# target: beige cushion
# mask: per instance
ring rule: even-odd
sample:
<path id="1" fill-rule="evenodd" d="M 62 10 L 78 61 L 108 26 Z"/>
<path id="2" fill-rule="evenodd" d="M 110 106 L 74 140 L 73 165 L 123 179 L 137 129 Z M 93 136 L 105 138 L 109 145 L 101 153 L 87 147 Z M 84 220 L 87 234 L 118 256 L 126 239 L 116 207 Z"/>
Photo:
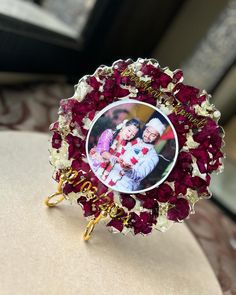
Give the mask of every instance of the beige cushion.
<path id="1" fill-rule="evenodd" d="M 87 222 L 81 213 L 81 209 L 77 204 L 71 205 L 65 201 L 55 208 L 48 208 L 42 203 L 45 197 L 55 191 L 56 185 L 51 177 L 52 169 L 48 162 L 48 137 L 43 134 L 19 132 L 8 132 L 2 131 L 0 135 L 0 226 L 1 230 L 0 251 L 0 294 L 77 294 L 81 295 L 106 294 L 190 295 L 194 294 L 198 295 L 221 294 L 220 287 L 206 258 L 193 236 L 184 224 L 176 224 L 166 233 L 155 232 L 148 237 L 111 234 L 102 223 L 96 227 L 91 240 L 87 243 L 82 240 L 81 236 Z"/>

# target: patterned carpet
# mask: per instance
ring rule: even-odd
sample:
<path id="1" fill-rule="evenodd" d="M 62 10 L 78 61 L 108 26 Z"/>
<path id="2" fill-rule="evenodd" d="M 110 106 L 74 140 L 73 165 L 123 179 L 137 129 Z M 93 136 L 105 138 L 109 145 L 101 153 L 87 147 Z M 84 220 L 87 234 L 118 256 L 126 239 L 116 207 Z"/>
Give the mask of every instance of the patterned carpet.
<path id="1" fill-rule="evenodd" d="M 56 120 L 58 107 L 60 99 L 72 96 L 73 92 L 73 85 L 63 84 L 33 84 L 10 87 L 3 87 L 0 91 L 0 130 L 20 130 L 48 132 L 48 127 L 50 123 Z M 219 281 L 225 295 L 236 295 L 236 227 L 235 223 L 228 218 L 214 203 L 208 200 L 204 200 L 199 202 L 196 206 L 196 214 L 187 221 L 188 226 L 196 238 L 209 260 Z"/>

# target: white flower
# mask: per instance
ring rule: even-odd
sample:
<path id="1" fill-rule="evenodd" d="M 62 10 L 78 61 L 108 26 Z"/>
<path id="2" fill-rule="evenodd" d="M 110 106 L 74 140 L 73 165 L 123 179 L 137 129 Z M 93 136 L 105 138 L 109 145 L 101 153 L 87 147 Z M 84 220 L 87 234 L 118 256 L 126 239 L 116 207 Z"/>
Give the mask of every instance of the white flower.
<path id="1" fill-rule="evenodd" d="M 71 166 L 71 160 L 68 160 L 68 148 L 69 146 L 67 142 L 63 141 L 59 150 L 52 148 L 50 148 L 50 155 L 49 160 L 50 158 L 50 162 L 57 170 L 61 169 L 65 169 Z"/>
<path id="2" fill-rule="evenodd" d="M 82 161 L 85 163 L 88 163 L 88 158 L 86 157 L 82 157 Z M 85 171 L 85 173 L 86 173 L 86 172 Z"/>
<path id="3" fill-rule="evenodd" d="M 193 136 L 193 134 L 191 130 L 187 135 L 187 140 L 184 147 L 183 148 L 184 150 L 193 149 L 197 148 L 199 145 L 199 143 L 195 142 L 192 136 Z"/>
<path id="4" fill-rule="evenodd" d="M 156 67 L 156 68 L 160 68 L 158 67 L 160 66 L 157 60 L 153 59 L 149 59 L 147 63 L 147 65 L 152 65 Z"/>
<path id="5" fill-rule="evenodd" d="M 122 232 L 122 234 L 126 235 L 130 233 L 131 232 L 131 228 L 126 228 L 128 227 L 124 226 Z"/>
<path id="6" fill-rule="evenodd" d="M 200 172 L 197 164 L 195 159 L 193 159 L 192 168 L 193 168 L 192 173 L 193 178 L 195 176 L 197 176 L 204 179 L 204 175 L 206 174 Z"/>
<path id="7" fill-rule="evenodd" d="M 84 124 L 83 128 L 84 126 L 84 129 L 89 130 L 92 122 L 93 121 L 88 118 L 89 117 L 84 117 L 82 121 L 83 125 Z"/>
<path id="8" fill-rule="evenodd" d="M 79 131 L 78 130 L 74 128 L 71 133 L 73 136 L 80 137 Z"/>
<path id="9" fill-rule="evenodd" d="M 176 84 L 170 83 L 169 83 L 166 89 L 170 92 L 174 89 L 175 85 Z"/>
<path id="10" fill-rule="evenodd" d="M 134 72 L 138 73 L 140 70 L 142 66 L 142 64 L 137 62 L 135 62 L 133 63 L 129 65 L 128 64 L 128 69 L 130 69 Z M 143 74 L 141 71 L 141 76 Z"/>
<path id="11" fill-rule="evenodd" d="M 142 68 L 142 64 L 138 62 L 136 62 L 135 65 L 136 70 L 138 71 Z"/>
<path id="12" fill-rule="evenodd" d="M 61 115 L 60 115 L 58 119 L 59 127 L 59 131 L 60 129 L 61 134 L 66 135 L 70 132 L 69 121 L 70 123 L 70 114 L 66 114 L 67 118 Z"/>
<path id="13" fill-rule="evenodd" d="M 113 192 L 113 196 L 114 202 L 119 204 L 120 202 L 120 193 L 117 191 L 112 191 L 109 187 L 107 194 L 111 192 Z"/>
<path id="14" fill-rule="evenodd" d="M 221 114 L 220 111 L 216 110 L 215 112 L 214 110 L 213 117 L 216 119 L 220 118 Z"/>
<path id="15" fill-rule="evenodd" d="M 77 200 L 80 196 L 80 194 L 79 193 L 71 192 L 68 194 L 67 194 L 65 198 L 70 201 L 71 204 L 76 202 Z M 81 194 L 82 196 L 82 193 Z"/>
<path id="16" fill-rule="evenodd" d="M 201 103 L 201 105 L 195 105 L 194 108 L 196 113 L 201 116 L 209 116 L 209 114 L 211 118 L 216 117 L 214 118 L 219 118 L 220 114 L 220 112 L 216 110 L 216 109 L 215 105 L 211 104 L 208 99 L 207 100 Z M 203 93 L 204 95 L 204 92 Z"/>
<path id="17" fill-rule="evenodd" d="M 103 85 L 100 85 L 99 87 L 99 91 L 102 92 L 103 92 L 104 89 Z"/>
<path id="18" fill-rule="evenodd" d="M 194 207 L 195 203 L 199 200 L 199 195 L 197 191 L 190 188 L 188 188 L 187 187 L 186 198 L 189 202 L 191 206 L 191 213 L 194 213 Z"/>
<path id="19" fill-rule="evenodd" d="M 144 63 L 145 60 L 142 58 L 138 58 L 137 62 L 142 63 L 140 64 Z"/>
<path id="20" fill-rule="evenodd" d="M 140 77 L 144 74 L 143 73 L 142 71 L 137 71 L 137 73 L 136 73 L 138 77 Z"/>
<path id="21" fill-rule="evenodd" d="M 74 126 L 72 133 L 72 135 L 76 136 L 82 139 L 83 141 L 85 138 L 85 137 L 82 132 L 80 126 L 77 122 L 75 122 L 73 128 Z"/>
<path id="22" fill-rule="evenodd" d="M 172 112 L 171 108 L 166 106 L 162 104 L 159 104 L 157 101 L 157 106 L 164 114 L 168 115 L 172 113 Z"/>
<path id="23" fill-rule="evenodd" d="M 61 129 L 62 130 L 67 128 L 68 124 L 66 118 L 63 116 L 59 116 L 58 121 L 59 125 L 59 129 Z"/>
<path id="24" fill-rule="evenodd" d="M 157 219 L 157 224 L 155 226 L 156 229 L 162 232 L 164 232 L 168 230 L 173 224 L 173 221 L 167 219 L 167 217 L 163 215 L 160 215 Z"/>
<path id="25" fill-rule="evenodd" d="M 148 82 L 151 81 L 151 78 L 147 76 L 142 76 L 141 78 L 140 76 L 140 81 Z"/>
<path id="26" fill-rule="evenodd" d="M 75 92 L 73 96 L 73 98 L 77 99 L 79 102 L 83 100 L 87 94 L 91 92 L 94 89 L 85 81 L 80 81 L 82 82 L 78 82 L 80 83 L 74 87 L 76 87 Z"/>
<path id="27" fill-rule="evenodd" d="M 208 116 L 208 111 L 200 106 L 201 105 L 195 105 L 194 107 L 196 114 L 200 115 L 201 116 Z"/>
<path id="28" fill-rule="evenodd" d="M 167 67 L 165 68 L 164 69 L 164 73 L 171 77 L 172 79 L 173 77 L 173 72 Z"/>

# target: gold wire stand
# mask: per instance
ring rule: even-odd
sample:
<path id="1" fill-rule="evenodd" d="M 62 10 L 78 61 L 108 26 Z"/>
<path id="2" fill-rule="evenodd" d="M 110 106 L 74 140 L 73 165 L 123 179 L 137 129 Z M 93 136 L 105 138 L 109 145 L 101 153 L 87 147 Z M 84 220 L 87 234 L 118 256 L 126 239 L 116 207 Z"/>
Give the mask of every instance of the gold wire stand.
<path id="1" fill-rule="evenodd" d="M 58 186 L 58 191 L 55 193 L 47 197 L 44 202 L 46 206 L 51 207 L 53 207 L 57 205 L 62 202 L 65 198 L 63 194 L 62 189 L 63 179 L 61 178 L 59 183 Z M 53 202 L 53 199 L 57 199 L 55 200 Z M 61 196 L 59 199 L 58 196 Z"/>
<path id="2" fill-rule="evenodd" d="M 102 211 L 99 215 L 99 216 L 89 221 L 89 223 L 87 225 L 83 235 L 83 238 L 86 242 L 87 241 L 89 240 L 94 229 L 96 224 L 103 218 L 105 218 L 107 216 L 106 212 L 104 212 Z"/>
<path id="3" fill-rule="evenodd" d="M 44 204 L 49 207 L 55 207 L 65 199 L 63 192 L 62 187 L 65 182 L 73 183 L 74 179 L 78 176 L 78 172 L 76 171 L 72 171 L 72 169 L 70 169 L 70 170 L 63 173 L 61 175 L 59 183 L 58 182 L 57 192 L 49 196 L 44 200 Z M 83 234 L 83 238 L 84 242 L 89 240 L 94 229 L 96 224 L 103 218 L 107 217 L 107 213 L 106 211 L 102 211 L 99 215 L 99 216 L 89 221 Z"/>

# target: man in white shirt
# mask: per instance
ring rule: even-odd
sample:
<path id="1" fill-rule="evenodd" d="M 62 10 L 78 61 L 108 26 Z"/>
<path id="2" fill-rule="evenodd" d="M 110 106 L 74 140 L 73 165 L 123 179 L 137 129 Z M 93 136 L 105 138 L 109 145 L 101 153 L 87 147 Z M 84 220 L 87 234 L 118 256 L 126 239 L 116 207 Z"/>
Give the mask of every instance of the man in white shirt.
<path id="1" fill-rule="evenodd" d="M 125 148 L 125 153 L 121 157 L 120 162 L 115 164 L 113 168 L 110 172 L 106 182 L 110 186 L 112 182 L 115 178 L 116 180 L 113 190 L 132 193 L 130 192 L 136 191 L 140 189 L 140 182 L 154 170 L 159 161 L 159 157 L 154 147 L 155 144 L 158 140 L 165 130 L 165 125 L 157 118 L 152 118 L 145 126 L 142 134 L 142 138 L 137 138 L 135 142 L 131 142 L 127 144 Z"/>

